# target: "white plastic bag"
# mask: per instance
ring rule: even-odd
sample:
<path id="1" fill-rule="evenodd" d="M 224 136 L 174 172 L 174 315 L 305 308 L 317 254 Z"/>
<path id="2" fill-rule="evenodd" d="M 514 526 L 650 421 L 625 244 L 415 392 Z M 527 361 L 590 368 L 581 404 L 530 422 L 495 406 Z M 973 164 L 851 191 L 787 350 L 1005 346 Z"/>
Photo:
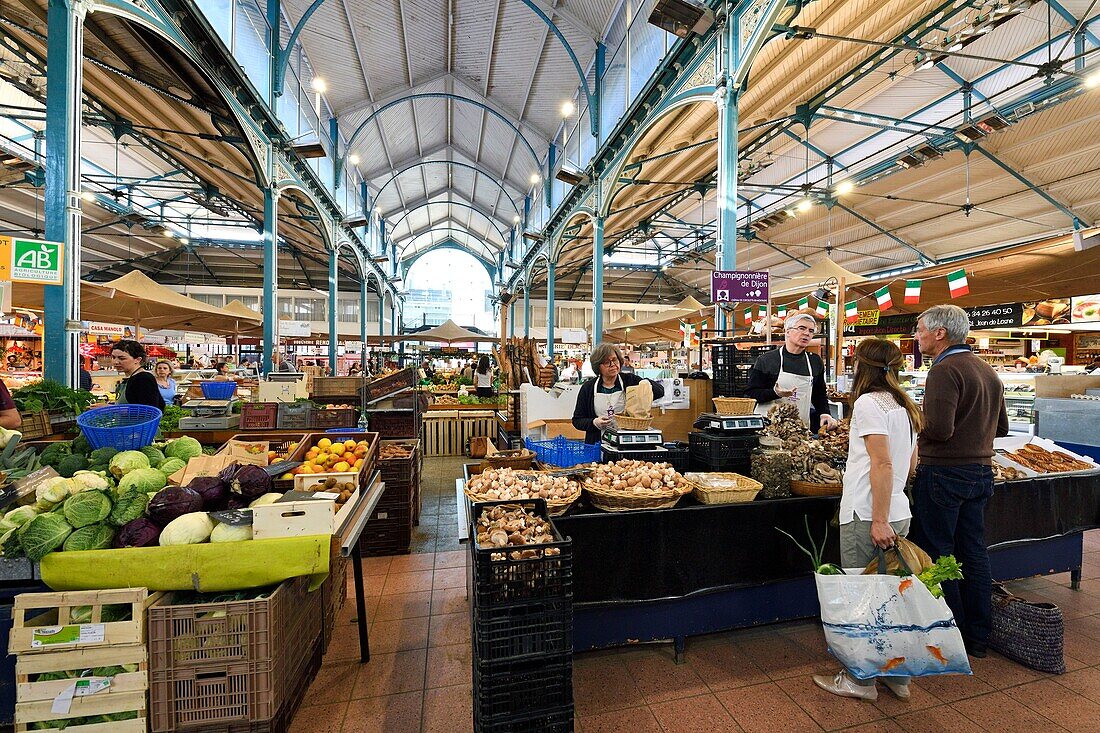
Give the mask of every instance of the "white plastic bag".
<path id="1" fill-rule="evenodd" d="M 816 579 L 822 622 L 829 651 L 856 677 L 863 679 L 892 675 L 926 676 L 941 674 L 971 674 L 970 667 L 961 634 L 945 601 L 933 597 L 927 587 L 915 576 L 901 577 L 890 575 L 817 575 Z"/>

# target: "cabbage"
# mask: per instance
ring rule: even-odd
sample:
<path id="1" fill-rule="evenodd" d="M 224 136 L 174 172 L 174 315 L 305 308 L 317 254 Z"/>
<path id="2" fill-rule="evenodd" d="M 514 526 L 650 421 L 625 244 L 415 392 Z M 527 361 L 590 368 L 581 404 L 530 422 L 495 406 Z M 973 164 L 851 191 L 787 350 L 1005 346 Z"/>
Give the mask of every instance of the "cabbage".
<path id="1" fill-rule="evenodd" d="M 74 528 L 79 528 L 101 522 L 107 518 L 111 511 L 111 502 L 107 495 L 98 491 L 86 491 L 71 496 L 64 502 L 64 515 L 69 524 Z"/>
<path id="2" fill-rule="evenodd" d="M 61 547 L 73 529 L 62 517 L 56 514 L 43 514 L 37 516 L 25 524 L 19 531 L 19 538 L 24 552 L 28 558 L 34 562 L 40 561 L 46 554 Z"/>
<path id="3" fill-rule="evenodd" d="M 186 461 L 178 458 L 168 458 L 156 468 L 167 476 L 169 476 L 186 467 Z"/>
<path id="4" fill-rule="evenodd" d="M 109 516 L 109 523 L 115 526 L 121 526 L 143 516 L 149 501 L 148 495 L 139 491 L 130 491 L 117 498 Z"/>
<path id="5" fill-rule="evenodd" d="M 144 547 L 157 545 L 160 533 L 160 528 L 147 518 L 138 518 L 122 526 L 114 539 L 113 546 L 117 548 L 132 547 Z"/>
<path id="6" fill-rule="evenodd" d="M 70 480 L 59 476 L 57 477 L 52 477 L 36 487 L 36 496 L 37 506 L 42 507 L 40 511 L 46 511 L 64 501 L 70 494 Z"/>
<path id="7" fill-rule="evenodd" d="M 123 494 L 131 491 L 154 492 L 163 489 L 167 483 L 167 479 L 165 475 L 155 468 L 141 468 L 130 472 L 120 479 L 117 488 L 117 494 Z"/>
<path id="8" fill-rule="evenodd" d="M 147 509 L 149 518 L 158 525 L 165 526 L 177 518 L 190 513 L 199 512 L 202 508 L 202 497 L 196 492 L 190 489 L 182 487 L 167 487 L 156 494 L 150 502 Z"/>
<path id="9" fill-rule="evenodd" d="M 139 451 L 124 451 L 117 454 L 110 460 L 109 464 L 110 472 L 117 478 L 121 478 L 128 473 L 139 468 L 150 468 L 149 458 L 143 453 Z"/>
<path id="10" fill-rule="evenodd" d="M 248 508 L 249 504 L 249 500 L 238 494 L 234 493 L 230 493 L 227 500 L 225 508 L 230 510 Z"/>
<path id="11" fill-rule="evenodd" d="M 111 547 L 115 532 L 112 528 L 104 524 L 94 524 L 74 530 L 65 541 L 63 545 L 63 551 L 82 551 L 106 549 Z"/>
<path id="12" fill-rule="evenodd" d="M 31 506 L 22 506 L 7 512 L 4 516 L 3 520 L 17 527 L 22 525 L 34 518 L 37 514 Z"/>
<path id="13" fill-rule="evenodd" d="M 218 476 L 201 476 L 192 480 L 187 487 L 200 495 L 203 501 L 203 508 L 207 511 L 217 511 L 225 508 L 229 493 L 228 487 Z"/>
<path id="14" fill-rule="evenodd" d="M 77 471 L 72 478 L 72 485 L 79 488 L 75 488 L 74 491 L 89 490 L 98 490 L 105 491 L 109 489 L 110 485 L 105 473 L 89 471 Z"/>
<path id="15" fill-rule="evenodd" d="M 150 445 L 140 449 L 141 452 L 146 455 L 150 462 L 150 466 L 155 468 L 165 461 L 165 455 L 157 448 Z"/>
<path id="16" fill-rule="evenodd" d="M 185 436 L 170 441 L 165 445 L 164 454 L 166 458 L 178 458 L 185 461 L 202 454 L 202 448 L 199 441 L 189 436 Z"/>
<path id="17" fill-rule="evenodd" d="M 271 491 L 273 480 L 263 467 L 252 465 L 246 465 L 239 468 L 234 474 L 230 486 L 231 490 L 241 495 L 247 499 L 257 498 Z"/>
<path id="18" fill-rule="evenodd" d="M 250 503 L 249 507 L 263 506 L 273 504 L 280 500 L 284 495 L 280 493 L 266 493 L 261 496 Z"/>
<path id="19" fill-rule="evenodd" d="M 252 539 L 253 534 L 251 525 L 235 526 L 223 523 L 218 523 L 214 528 L 210 536 L 210 542 L 215 543 L 234 542 L 250 540 Z"/>
<path id="20" fill-rule="evenodd" d="M 160 546 L 197 544 L 208 541 L 214 528 L 214 522 L 206 512 L 196 511 L 178 517 L 170 522 L 161 532 L 159 542 Z"/>

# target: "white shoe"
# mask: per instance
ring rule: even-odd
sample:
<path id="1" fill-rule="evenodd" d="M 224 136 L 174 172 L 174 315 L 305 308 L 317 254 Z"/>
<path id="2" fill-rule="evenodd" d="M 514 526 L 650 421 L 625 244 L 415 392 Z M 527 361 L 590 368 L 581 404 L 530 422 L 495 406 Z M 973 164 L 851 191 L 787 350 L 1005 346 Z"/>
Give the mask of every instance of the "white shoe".
<path id="1" fill-rule="evenodd" d="M 911 696 L 908 682 L 903 683 L 889 678 L 881 678 L 879 679 L 899 700 L 908 701 Z"/>
<path id="2" fill-rule="evenodd" d="M 877 700 L 878 695 L 876 684 L 864 685 L 858 684 L 844 669 L 834 676 L 818 675 L 813 676 L 813 680 L 817 686 L 826 691 L 840 696 L 856 698 L 872 701 Z"/>

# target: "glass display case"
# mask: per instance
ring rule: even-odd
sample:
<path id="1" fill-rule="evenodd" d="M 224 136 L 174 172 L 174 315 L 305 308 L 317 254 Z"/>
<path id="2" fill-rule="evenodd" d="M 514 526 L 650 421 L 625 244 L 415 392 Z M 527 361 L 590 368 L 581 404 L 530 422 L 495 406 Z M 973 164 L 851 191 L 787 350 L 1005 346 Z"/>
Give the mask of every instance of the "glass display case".
<path id="1" fill-rule="evenodd" d="M 1026 373 L 998 372 L 998 377 L 1004 382 L 1006 409 L 1009 417 L 1010 433 L 1020 435 L 1033 435 L 1035 422 L 1034 402 L 1035 398 L 1035 374 Z M 924 384 L 928 374 L 927 370 L 905 371 L 900 374 L 902 388 L 919 404 L 923 404 Z"/>

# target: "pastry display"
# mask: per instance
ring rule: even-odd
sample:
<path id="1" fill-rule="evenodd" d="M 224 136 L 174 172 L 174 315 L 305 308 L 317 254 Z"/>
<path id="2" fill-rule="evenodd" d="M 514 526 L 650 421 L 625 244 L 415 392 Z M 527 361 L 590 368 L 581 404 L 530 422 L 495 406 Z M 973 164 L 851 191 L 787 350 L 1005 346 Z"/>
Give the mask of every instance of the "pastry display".
<path id="1" fill-rule="evenodd" d="M 1049 451 L 1037 445 L 1029 443 L 1014 451 L 1005 451 L 1003 455 L 1024 467 L 1042 474 L 1075 471 L 1090 470 L 1096 468 L 1095 464 L 1077 459 L 1066 453 L 1059 451 Z"/>

